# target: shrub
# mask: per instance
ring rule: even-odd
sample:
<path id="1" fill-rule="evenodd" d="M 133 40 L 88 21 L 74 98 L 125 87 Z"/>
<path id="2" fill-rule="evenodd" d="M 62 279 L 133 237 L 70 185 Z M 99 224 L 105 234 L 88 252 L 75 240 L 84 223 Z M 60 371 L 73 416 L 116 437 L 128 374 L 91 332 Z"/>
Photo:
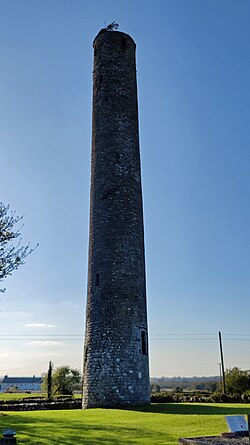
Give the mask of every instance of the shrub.
<path id="1" fill-rule="evenodd" d="M 175 402 L 172 392 L 162 392 L 158 393 L 155 393 L 151 395 L 151 402 L 154 403 L 168 403 Z"/>

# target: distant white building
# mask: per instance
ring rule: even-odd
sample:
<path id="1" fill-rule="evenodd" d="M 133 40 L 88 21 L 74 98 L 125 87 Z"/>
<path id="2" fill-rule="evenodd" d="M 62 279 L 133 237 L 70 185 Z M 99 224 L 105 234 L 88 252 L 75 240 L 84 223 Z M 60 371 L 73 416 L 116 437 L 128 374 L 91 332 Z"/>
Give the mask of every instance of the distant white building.
<path id="1" fill-rule="evenodd" d="M 41 390 L 41 385 L 43 380 L 42 377 L 9 377 L 6 375 L 3 379 L 0 385 L 0 392 L 5 392 L 11 389 L 24 392 L 28 391 L 33 392 L 40 392 Z"/>

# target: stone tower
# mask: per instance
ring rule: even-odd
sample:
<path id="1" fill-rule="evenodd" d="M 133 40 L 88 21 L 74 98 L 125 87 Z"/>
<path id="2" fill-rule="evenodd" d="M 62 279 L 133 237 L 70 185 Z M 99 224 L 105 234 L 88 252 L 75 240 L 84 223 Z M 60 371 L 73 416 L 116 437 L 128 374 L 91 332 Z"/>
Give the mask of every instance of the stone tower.
<path id="1" fill-rule="evenodd" d="M 89 249 L 88 290 L 84 357 L 83 408 L 100 407 L 116 407 L 149 403 L 149 376 L 145 273 L 144 238 L 140 164 L 135 51 L 136 45 L 130 36 L 122 32 L 101 30 L 94 41 L 93 105 L 92 128 L 92 148 Z"/>

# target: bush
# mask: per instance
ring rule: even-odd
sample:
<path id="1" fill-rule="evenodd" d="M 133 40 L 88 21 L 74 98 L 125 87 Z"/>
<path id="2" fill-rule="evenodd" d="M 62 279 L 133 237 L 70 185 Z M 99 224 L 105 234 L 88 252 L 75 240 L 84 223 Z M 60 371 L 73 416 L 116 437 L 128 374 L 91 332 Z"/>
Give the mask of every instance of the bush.
<path id="1" fill-rule="evenodd" d="M 151 395 L 151 403 L 168 403 L 175 402 L 172 392 L 161 392 L 159 393 L 155 393 Z"/>
<path id="2" fill-rule="evenodd" d="M 238 394 L 234 394 L 228 395 L 217 391 L 211 395 L 194 392 L 195 393 L 189 392 L 180 393 L 170 392 L 165 392 L 155 393 L 151 394 L 151 403 L 245 403 L 250 402 L 250 394 L 247 393 L 243 395 Z"/>
<path id="3" fill-rule="evenodd" d="M 242 396 L 239 394 L 233 394 L 229 395 L 219 392 L 215 392 L 215 393 L 211 395 L 208 399 L 208 402 L 223 403 L 239 403 L 243 402 Z"/>

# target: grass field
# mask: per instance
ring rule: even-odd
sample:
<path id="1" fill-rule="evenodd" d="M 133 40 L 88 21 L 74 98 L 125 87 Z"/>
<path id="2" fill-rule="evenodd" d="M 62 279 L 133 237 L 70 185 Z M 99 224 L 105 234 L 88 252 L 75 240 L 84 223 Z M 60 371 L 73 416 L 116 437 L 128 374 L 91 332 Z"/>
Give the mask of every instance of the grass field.
<path id="1" fill-rule="evenodd" d="M 35 398 L 39 397 L 46 398 L 46 394 L 44 393 L 30 393 L 32 394 L 26 393 L 0 393 L 0 403 L 3 402 L 10 400 L 20 400 L 26 398 Z M 74 398 L 81 398 L 81 394 L 74 394 Z"/>
<path id="2" fill-rule="evenodd" d="M 127 444 L 154 445 L 166 444 L 175 445 L 180 437 L 188 437 L 219 434 L 227 430 L 224 415 L 243 414 L 250 413 L 250 404 L 169 404 L 153 404 L 149 407 L 135 410 L 117 410 L 105 409 L 50 411 L 16 412 L 6 412 L 0 413 L 0 432 L 6 427 L 16 429 L 18 445 L 27 444 L 32 445 L 43 444 L 54 445 L 58 444 L 69 445 L 85 444 L 90 445 L 123 445 Z"/>
<path id="3" fill-rule="evenodd" d="M 19 400 L 25 398 L 33 398 L 40 397 L 44 397 L 47 395 L 40 393 L 30 393 L 32 394 L 24 393 L 0 393 L 0 403 L 2 400 L 2 402 L 10 400 Z"/>

